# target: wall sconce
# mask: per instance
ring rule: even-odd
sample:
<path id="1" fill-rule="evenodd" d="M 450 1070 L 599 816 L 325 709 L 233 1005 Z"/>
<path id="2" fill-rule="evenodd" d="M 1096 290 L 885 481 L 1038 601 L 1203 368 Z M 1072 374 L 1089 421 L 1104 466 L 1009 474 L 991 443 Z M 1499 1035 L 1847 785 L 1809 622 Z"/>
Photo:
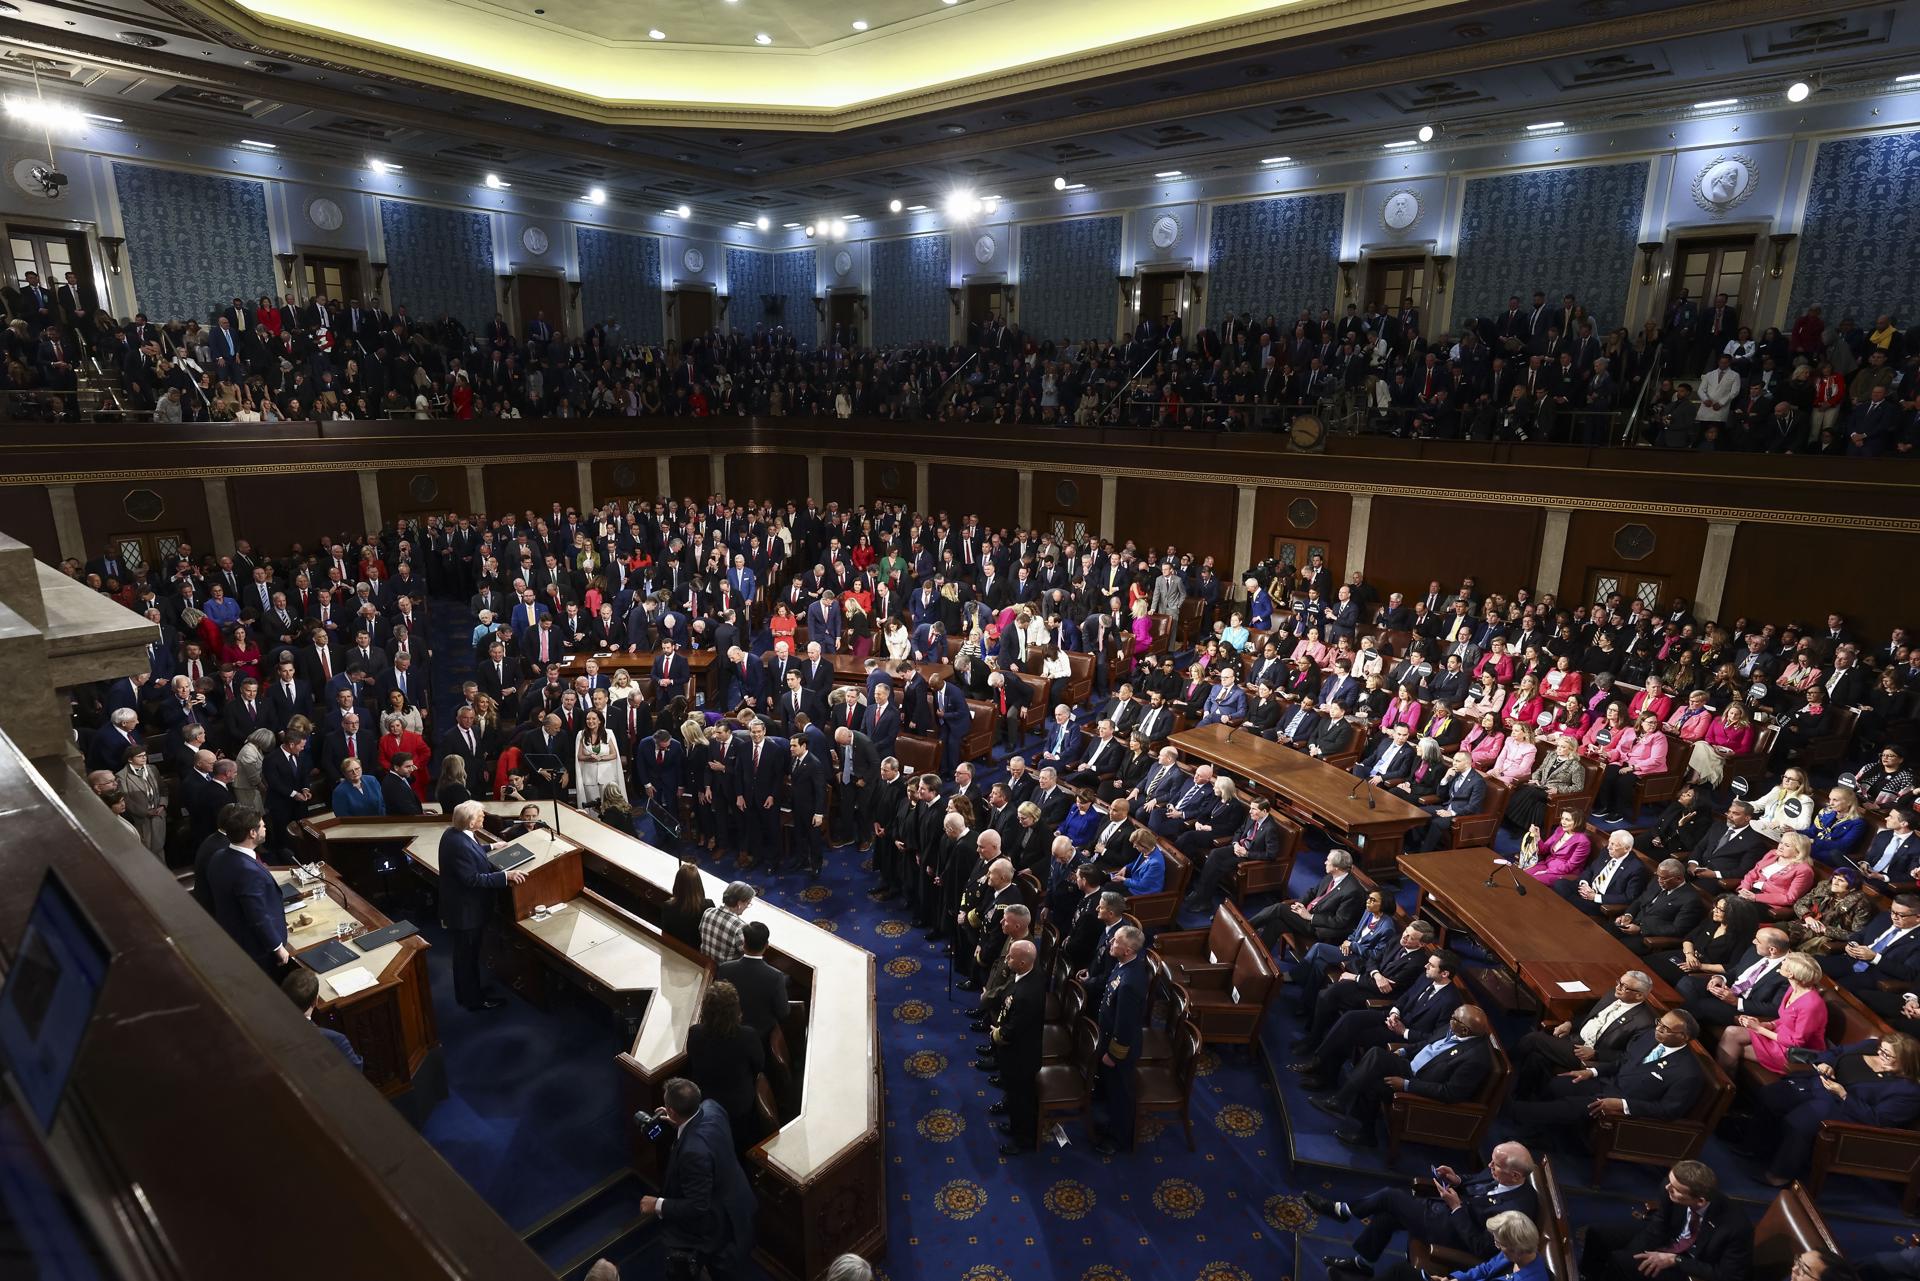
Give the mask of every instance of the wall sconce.
<path id="1" fill-rule="evenodd" d="M 1120 292 L 1120 300 L 1123 307 L 1131 305 L 1133 292 L 1134 279 L 1133 275 L 1116 275 L 1116 283 Z"/>
<path id="2" fill-rule="evenodd" d="M 1784 265 L 1784 257 L 1788 247 L 1797 239 L 1797 233 L 1773 233 L 1768 238 L 1773 250 L 1773 257 L 1768 269 L 1769 278 L 1778 279 L 1783 275 Z"/>
<path id="3" fill-rule="evenodd" d="M 515 277 L 510 274 L 501 274 L 496 277 L 500 284 L 503 301 L 510 305 L 512 300 Z"/>
<path id="4" fill-rule="evenodd" d="M 824 323 L 826 319 L 827 309 L 827 300 L 823 297 L 816 297 L 811 300 L 816 310 L 817 319 Z"/>
<path id="5" fill-rule="evenodd" d="M 963 290 L 957 287 L 949 287 L 948 292 L 953 312 L 957 317 L 961 312 Z"/>
<path id="6" fill-rule="evenodd" d="M 1640 280 L 1643 285 L 1652 283 L 1655 277 L 1654 270 L 1655 259 L 1663 247 L 1663 242 L 1641 242 L 1638 246 L 1643 256 Z"/>
<path id="7" fill-rule="evenodd" d="M 125 243 L 125 237 L 100 237 L 99 242 L 105 252 L 110 273 L 118 275 L 121 271 L 120 252 Z"/>
<path id="8" fill-rule="evenodd" d="M 1203 305 L 1206 283 L 1206 273 L 1198 271 L 1191 271 L 1186 273 L 1186 281 L 1190 298 L 1190 304 L 1194 309 L 1204 310 Z"/>
<path id="9" fill-rule="evenodd" d="M 1452 255 L 1445 255 L 1435 254 L 1430 258 L 1434 269 L 1434 290 L 1436 294 L 1445 292 L 1447 285 L 1447 272 L 1453 260 Z"/>
<path id="10" fill-rule="evenodd" d="M 297 255 L 290 253 L 281 253 L 274 256 L 281 268 L 285 281 L 285 291 L 292 292 L 294 283 L 294 267 L 297 260 Z"/>
<path id="11" fill-rule="evenodd" d="M 1355 275 L 1361 263 L 1356 259 L 1339 260 L 1344 295 L 1350 298 L 1355 293 Z"/>

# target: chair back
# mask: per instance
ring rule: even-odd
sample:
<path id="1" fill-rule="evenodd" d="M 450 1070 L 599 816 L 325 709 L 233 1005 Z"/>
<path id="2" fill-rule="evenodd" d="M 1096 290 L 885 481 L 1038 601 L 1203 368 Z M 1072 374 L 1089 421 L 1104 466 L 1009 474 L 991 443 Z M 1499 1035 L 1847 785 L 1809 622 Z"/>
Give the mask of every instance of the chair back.
<path id="1" fill-rule="evenodd" d="M 1174 1075 L 1182 1098 L 1189 1097 L 1197 1072 L 1197 1061 L 1202 1043 L 1202 1034 L 1196 1024 L 1182 1017 L 1173 1026 L 1174 1038 Z"/>

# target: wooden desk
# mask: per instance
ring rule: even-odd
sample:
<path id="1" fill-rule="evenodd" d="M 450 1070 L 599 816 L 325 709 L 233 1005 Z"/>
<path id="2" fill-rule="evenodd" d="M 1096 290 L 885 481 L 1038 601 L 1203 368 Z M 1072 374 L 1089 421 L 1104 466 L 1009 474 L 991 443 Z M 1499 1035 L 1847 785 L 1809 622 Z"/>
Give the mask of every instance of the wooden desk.
<path id="1" fill-rule="evenodd" d="M 1533 992 L 1553 1020 L 1573 1019 L 1594 1001 L 1610 999 L 1615 981 L 1627 970 L 1647 971 L 1646 965 L 1600 925 L 1542 883 L 1514 869 L 1495 867 L 1496 853 L 1485 847 L 1400 856 L 1400 869 L 1420 886 L 1424 898 L 1449 920 L 1474 934 Z M 1651 1000 L 1664 1009 L 1682 1004 L 1678 993 L 1655 974 Z M 1528 891 L 1523 898 L 1516 893 L 1510 871 Z M 1569 992 L 1561 984 L 1580 983 L 1588 990 Z"/>
<path id="2" fill-rule="evenodd" d="M 620 670 L 627 670 L 635 680 L 650 676 L 657 650 L 638 653 L 581 651 L 551 665 L 551 671 L 560 677 L 568 679 L 585 673 L 585 661 L 590 658 L 596 661 L 601 672 L 609 676 Z M 687 651 L 681 650 L 679 655 L 687 659 L 690 683 L 700 684 L 714 661 L 714 652 L 710 650 Z"/>
<path id="3" fill-rule="evenodd" d="M 1408 831 L 1430 821 L 1426 812 L 1384 789 L 1364 786 L 1355 790 L 1355 776 L 1316 758 L 1247 733 L 1236 734 L 1231 744 L 1226 741 L 1231 727 L 1218 723 L 1181 731 L 1168 740 L 1178 751 L 1248 780 L 1263 791 L 1286 802 L 1341 836 L 1351 847 L 1359 866 L 1369 872 L 1395 869 Z"/>
<path id="4" fill-rule="evenodd" d="M 364 1060 L 366 1078 L 389 1097 L 406 1091 L 438 1039 L 428 983 L 427 942 L 416 934 L 365 953 L 358 962 L 320 975 L 320 997 L 313 1020 L 347 1035 Z M 338 926 L 348 924 L 361 934 L 393 923 L 343 882 L 333 868 L 321 864 L 322 880 L 307 887 L 305 902 L 287 912 L 288 947 L 297 954 L 337 937 Z M 361 970 L 375 978 L 375 985 L 342 997 L 334 981 Z M 275 880 L 283 885 L 294 879 L 293 869 L 274 869 Z M 348 941 L 349 949 L 359 953 L 356 943 Z M 310 924 L 296 925 L 303 917 Z"/>
<path id="5" fill-rule="evenodd" d="M 886 1177 L 874 955 L 765 900 L 756 900 L 745 916 L 770 928 L 769 958 L 786 971 L 805 976 L 799 1113 L 749 1153 L 759 1200 L 757 1258 L 772 1272 L 791 1281 L 818 1276 L 837 1254 L 852 1251 L 876 1258 L 886 1246 Z M 710 973 L 705 962 L 640 918 L 668 898 L 680 862 L 675 856 L 602 824 L 562 802 L 557 833 L 539 833 L 551 847 L 531 868 L 559 858 L 590 865 L 609 897 L 585 889 L 543 920 L 516 918 L 511 937 L 621 1010 L 645 1006 L 627 1048 L 615 1058 L 629 1083 L 629 1111 L 657 1104 L 660 1087 L 683 1065 L 687 1034 Z M 325 845 L 373 842 L 402 846 L 421 870 L 437 877 L 438 842 L 447 820 L 424 817 L 313 820 L 307 827 Z M 657 1184 L 654 1147 L 633 1131 L 632 1162 L 642 1178 Z M 718 903 L 727 882 L 703 872 L 708 897 Z M 515 816 L 519 802 L 484 802 L 490 815 Z"/>

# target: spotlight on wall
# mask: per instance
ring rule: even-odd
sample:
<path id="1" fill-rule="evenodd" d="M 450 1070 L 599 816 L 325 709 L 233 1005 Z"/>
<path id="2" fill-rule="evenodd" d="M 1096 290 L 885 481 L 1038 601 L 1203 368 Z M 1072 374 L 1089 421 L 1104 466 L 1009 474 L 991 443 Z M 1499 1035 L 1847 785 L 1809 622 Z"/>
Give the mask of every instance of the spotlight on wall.
<path id="1" fill-rule="evenodd" d="M 86 115 L 77 108 L 57 101 L 8 95 L 4 100 L 6 114 L 48 131 L 66 131 L 84 127 Z"/>
<path id="2" fill-rule="evenodd" d="M 770 230 L 771 226 L 771 221 L 769 216 L 763 214 L 758 217 L 755 224 L 758 230 L 764 232 Z"/>
<path id="3" fill-rule="evenodd" d="M 1068 185 L 1068 178 L 1064 175 L 1056 175 L 1052 181 L 1053 188 L 1057 191 L 1065 191 Z"/>
<path id="4" fill-rule="evenodd" d="M 402 170 L 401 165 L 385 161 L 378 158 L 371 158 L 368 163 L 371 170 L 378 174 L 385 174 Z"/>
<path id="5" fill-rule="evenodd" d="M 903 208 L 903 203 L 899 198 L 894 198 L 889 201 L 888 206 L 889 212 L 896 214 L 900 213 Z"/>
<path id="6" fill-rule="evenodd" d="M 684 220 L 691 218 L 691 208 L 686 204 L 682 203 L 676 207 L 675 212 L 678 217 Z"/>
<path id="7" fill-rule="evenodd" d="M 834 240 L 844 239 L 847 229 L 847 223 L 842 219 L 836 218 L 829 223 L 829 233 Z"/>
<path id="8" fill-rule="evenodd" d="M 757 33 L 754 38 L 756 43 L 761 46 L 767 46 L 772 44 L 772 37 L 766 33 Z"/>
<path id="9" fill-rule="evenodd" d="M 484 180 L 485 184 L 489 189 L 498 190 L 510 188 L 511 184 L 502 180 L 497 174 L 487 173 Z"/>
<path id="10" fill-rule="evenodd" d="M 1436 133 L 1435 126 L 1428 124 L 1424 124 L 1417 130 L 1417 137 L 1418 141 L 1424 143 L 1432 141 Z"/>
<path id="11" fill-rule="evenodd" d="M 810 239 L 815 237 L 817 233 L 817 226 L 813 223 L 807 223 L 804 229 L 805 236 Z"/>
<path id="12" fill-rule="evenodd" d="M 975 197 L 970 190 L 958 189 L 948 195 L 945 202 L 945 209 L 948 216 L 959 221 L 965 221 L 982 209 L 981 201 Z"/>
<path id="13" fill-rule="evenodd" d="M 988 195 L 980 199 L 979 208 L 983 211 L 990 214 L 998 212 L 1002 199 L 997 195 Z"/>
<path id="14" fill-rule="evenodd" d="M 595 205 L 605 205 L 607 198 L 604 188 L 598 187 L 592 187 L 584 197 L 587 203 Z"/>
<path id="15" fill-rule="evenodd" d="M 1796 81 L 1790 85 L 1786 91 L 1786 96 L 1790 102 L 1798 103 L 1803 101 L 1811 94 L 1811 86 L 1805 81 Z"/>

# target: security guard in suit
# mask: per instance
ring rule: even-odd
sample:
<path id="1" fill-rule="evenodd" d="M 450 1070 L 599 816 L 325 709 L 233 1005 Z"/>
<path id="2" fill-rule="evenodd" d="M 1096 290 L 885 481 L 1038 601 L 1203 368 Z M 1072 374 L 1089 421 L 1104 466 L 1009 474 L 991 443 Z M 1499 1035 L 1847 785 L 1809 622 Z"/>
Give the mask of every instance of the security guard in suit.
<path id="1" fill-rule="evenodd" d="M 1134 1074 L 1146 1019 L 1148 986 L 1147 967 L 1140 955 L 1146 942 L 1143 930 L 1130 925 L 1118 928 L 1109 946 L 1114 965 L 1106 980 L 1099 1003 L 1098 1042 L 1102 1050 L 1095 1091 L 1105 1099 L 1105 1130 L 1094 1150 L 1105 1156 L 1132 1149 L 1134 1133 Z"/>

